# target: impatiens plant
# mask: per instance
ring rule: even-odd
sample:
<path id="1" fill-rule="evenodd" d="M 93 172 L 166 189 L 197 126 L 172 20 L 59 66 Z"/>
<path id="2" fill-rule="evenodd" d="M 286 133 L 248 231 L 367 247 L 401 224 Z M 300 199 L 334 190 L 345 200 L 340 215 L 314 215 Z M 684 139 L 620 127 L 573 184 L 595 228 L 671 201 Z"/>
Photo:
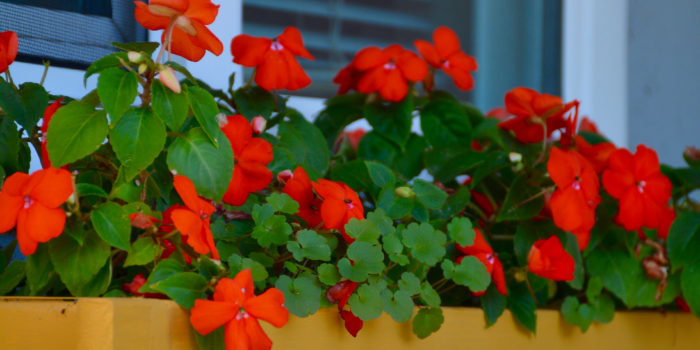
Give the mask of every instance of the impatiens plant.
<path id="1" fill-rule="evenodd" d="M 579 124 L 578 103 L 519 86 L 505 94 L 504 107 L 486 113 L 433 87 L 432 76 L 442 69 L 462 91 L 471 89 L 477 62 L 461 50 L 456 34 L 447 27 L 437 28 L 431 42 L 416 40 L 417 53 L 397 45 L 364 48 L 336 77 L 340 94 L 327 100 L 324 109 L 312 119 L 287 105 L 284 90 L 299 90 L 311 82 L 295 58 L 312 59 L 297 28 L 288 27 L 277 38 L 259 38 L 242 34 L 232 39 L 233 62 L 254 69 L 251 81 L 239 88 L 213 89 L 170 60 L 171 53 L 196 62 L 208 51 L 219 55 L 224 47 L 206 26 L 214 21 L 219 8 L 208 0 L 136 2 L 136 18 L 146 29 L 163 29 L 162 43 L 112 43 L 119 50 L 98 60 L 85 71 L 85 78 L 98 75 L 97 88 L 83 97 L 55 96 L 36 83 L 14 84 L 8 68 L 17 54 L 17 36 L 10 31 L 0 34 L 0 132 L 0 232 L 16 239 L 0 253 L 0 295 L 169 298 L 190 311 L 193 330 L 202 348 L 265 349 L 273 346 L 258 321 L 282 328 L 290 317 L 307 317 L 322 308 L 337 308 L 338 317 L 353 336 L 384 312 L 398 322 L 412 321 L 414 334 L 423 339 L 441 328 L 443 306 L 480 306 L 490 326 L 507 308 L 526 329 L 536 331 L 536 307 L 561 309 L 565 319 L 585 331 L 592 322 L 610 322 L 616 308 L 685 309 L 700 315 L 700 207 L 689 194 L 700 187 L 700 151 L 690 147 L 684 154 L 688 168 L 662 167 L 654 150 L 640 144 L 634 154 L 609 142 L 586 117 Z M 45 169 L 30 171 L 31 146 Z M 360 118 L 368 122 L 372 130 L 345 130 Z M 25 260 L 11 260 L 17 244 Z M 417 115 L 422 133 L 411 132 Z"/>

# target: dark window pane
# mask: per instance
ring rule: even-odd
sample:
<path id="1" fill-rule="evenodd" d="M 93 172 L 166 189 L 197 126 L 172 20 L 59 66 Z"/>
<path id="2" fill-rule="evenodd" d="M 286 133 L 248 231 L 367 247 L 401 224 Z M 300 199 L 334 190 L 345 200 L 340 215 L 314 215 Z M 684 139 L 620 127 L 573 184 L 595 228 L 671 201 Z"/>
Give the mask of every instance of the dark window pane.
<path id="1" fill-rule="evenodd" d="M 14 4 L 40 7 L 48 9 L 60 10 L 80 13 L 82 14 L 95 15 L 107 17 L 112 17 L 112 11 L 111 0 L 1 0 L 0 2 L 5 2 Z"/>

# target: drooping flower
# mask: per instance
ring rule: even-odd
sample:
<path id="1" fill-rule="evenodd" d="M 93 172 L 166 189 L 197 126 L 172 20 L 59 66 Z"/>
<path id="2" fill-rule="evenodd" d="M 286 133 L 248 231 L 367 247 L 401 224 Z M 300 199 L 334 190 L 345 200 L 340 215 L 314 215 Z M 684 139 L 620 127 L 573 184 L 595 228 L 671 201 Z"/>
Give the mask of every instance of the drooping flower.
<path id="1" fill-rule="evenodd" d="M 352 63 L 355 70 L 360 71 L 362 75 L 357 84 L 357 91 L 363 93 L 370 93 L 377 92 L 386 100 L 395 102 L 400 101 L 405 97 L 408 91 L 408 82 L 418 82 L 424 79 L 428 71 L 426 63 L 414 53 L 395 44 L 382 49 L 375 46 L 365 48 L 356 53 Z"/>
<path id="2" fill-rule="evenodd" d="M 421 55 L 432 67 L 441 69 L 452 78 L 456 86 L 463 90 L 470 90 L 474 84 L 471 72 L 477 70 L 478 67 L 475 59 L 460 50 L 460 46 L 459 39 L 454 31 L 448 27 L 442 26 L 434 30 L 433 35 L 434 46 L 430 43 L 424 40 L 415 40 L 414 44 Z"/>
<path id="3" fill-rule="evenodd" d="M 299 204 L 299 208 L 297 215 L 306 221 L 309 226 L 313 228 L 317 227 L 322 222 L 321 213 L 322 200 L 316 196 L 313 190 L 312 184 L 304 168 L 299 167 L 294 170 L 293 175 L 285 184 L 283 191 L 283 193 L 287 194 Z"/>
<path id="4" fill-rule="evenodd" d="M 313 189 L 323 200 L 320 211 L 323 221 L 325 229 L 335 229 L 340 231 L 346 242 L 350 243 L 355 240 L 345 233 L 345 226 L 352 217 L 360 220 L 364 219 L 364 208 L 357 195 L 350 187 L 341 182 L 337 182 L 324 179 L 319 179 L 317 183 L 312 183 Z"/>
<path id="5" fill-rule="evenodd" d="M 219 5 L 215 5 L 209 0 L 150 0 L 148 4 L 140 1 L 134 1 L 136 6 L 135 17 L 142 26 L 150 30 L 164 30 L 160 41 L 171 53 L 182 56 L 188 60 L 197 62 L 204 56 L 205 52 L 209 51 L 218 56 L 223 52 L 223 44 L 206 26 L 213 23 L 218 13 Z"/>
<path id="6" fill-rule="evenodd" d="M 213 259 L 219 259 L 219 254 L 213 239 L 213 235 L 210 228 L 210 216 L 215 210 L 211 203 L 199 197 L 196 192 L 194 185 L 188 178 L 182 175 L 178 175 L 174 177 L 174 186 L 177 192 L 185 204 L 185 208 L 177 208 L 171 211 L 171 217 L 174 224 L 183 237 L 187 238 L 186 243 L 192 247 L 194 251 L 200 254 L 207 254 L 211 253 Z"/>
<path id="7" fill-rule="evenodd" d="M 226 123 L 221 129 L 227 137 L 232 145 L 235 163 L 232 178 L 228 188 L 223 198 L 223 202 L 233 205 L 240 205 L 244 204 L 250 193 L 264 189 L 272 179 L 273 175 L 271 171 L 267 168 L 267 164 L 271 162 L 273 158 L 273 151 L 272 147 L 266 140 L 257 137 L 253 137 L 253 128 L 246 118 L 240 115 L 227 116 Z"/>
<path id="8" fill-rule="evenodd" d="M 0 73 L 4 73 L 14 61 L 16 57 L 18 50 L 18 39 L 17 34 L 13 31 L 5 31 L 0 33 Z"/>
<path id="9" fill-rule="evenodd" d="M 475 228 L 475 238 L 473 244 L 469 246 L 456 245 L 457 249 L 466 255 L 457 258 L 457 263 L 461 263 L 461 262 L 465 256 L 473 256 L 483 263 L 491 276 L 494 284 L 500 294 L 505 295 L 507 294 L 506 282 L 502 263 L 489 244 L 486 242 L 480 229 Z M 483 295 L 486 291 L 482 291 L 478 292 L 472 292 L 473 295 L 478 296 Z"/>
<path id="10" fill-rule="evenodd" d="M 67 170 L 54 168 L 48 168 L 37 171 L 30 175 L 19 172 L 13 174 L 6 179 L 0 191 L 0 233 L 4 233 L 16 226 L 17 238 L 21 252 L 25 255 L 32 255 L 36 250 L 38 243 L 44 243 L 60 235 L 63 231 L 66 219 L 66 213 L 60 207 L 74 192 L 71 175 Z"/>
<path id="11" fill-rule="evenodd" d="M 555 235 L 545 239 L 541 239 L 535 242 L 531 248 L 528 255 L 528 267 L 529 271 L 536 275 L 556 281 L 572 281 L 574 278 L 575 264 L 574 260 L 571 256 L 563 247 L 559 239 Z"/>
<path id="12" fill-rule="evenodd" d="M 61 107 L 61 102 L 65 98 L 61 97 L 53 103 L 46 108 L 43 115 L 43 119 L 41 127 L 41 158 L 42 164 L 45 169 L 51 167 L 51 162 L 48 154 L 47 145 L 47 137 L 49 124 L 52 118 L 54 113 Z M 67 170 L 67 166 L 62 167 Z"/>
<path id="13" fill-rule="evenodd" d="M 550 200 L 550 205 L 554 222 L 557 227 L 576 235 L 581 251 L 587 246 L 589 234 L 595 223 L 595 208 L 600 202 L 598 177 L 592 165 L 580 154 L 571 150 L 562 150 L 553 146 L 546 166 L 550 177 L 557 187 Z"/>
<path id="14" fill-rule="evenodd" d="M 346 330 L 355 338 L 357 334 L 363 327 L 363 322 L 360 318 L 353 314 L 351 310 L 345 310 L 345 307 L 350 297 L 357 287 L 359 283 L 348 280 L 344 280 L 339 282 L 327 290 L 326 297 L 331 303 L 337 303 L 340 315 L 343 319 Z"/>
<path id="15" fill-rule="evenodd" d="M 546 137 L 549 138 L 554 131 L 568 126 L 563 115 L 576 106 L 579 102 L 575 101 L 564 104 L 560 97 L 553 96 L 548 94 L 541 94 L 532 89 L 522 87 L 518 87 L 508 92 L 505 96 L 505 105 L 508 112 L 515 116 L 500 123 L 498 127 L 513 131 L 516 137 L 520 142 L 527 143 L 534 143 L 541 142 L 545 136 L 544 130 L 546 125 Z"/>
<path id="16" fill-rule="evenodd" d="M 333 79 L 333 83 L 340 85 L 337 92 L 338 95 L 344 94 L 353 89 L 357 90 L 357 85 L 362 75 L 362 73 L 354 68 L 352 61 L 346 66 L 339 71 Z"/>
<path id="17" fill-rule="evenodd" d="M 655 151 L 643 145 L 638 145 L 634 156 L 626 149 L 618 149 L 611 154 L 608 161 L 608 167 L 603 174 L 602 179 L 605 190 L 614 198 L 619 200 L 619 209 L 617 220 L 627 230 L 634 231 L 639 229 L 643 226 L 652 229 L 659 228 L 662 222 L 671 195 L 672 185 L 668 178 L 661 173 L 659 160 Z"/>
<path id="18" fill-rule="evenodd" d="M 272 348 L 272 342 L 266 334 L 260 325 L 259 320 L 263 320 L 278 328 L 282 327 L 288 322 L 289 312 L 284 306 L 284 294 L 276 288 L 271 288 L 256 297 L 250 268 L 240 272 L 233 278 L 223 278 L 218 281 L 212 300 L 196 299 L 191 312 L 190 321 L 194 329 L 202 335 L 206 335 L 220 327 L 225 325 L 224 336 L 227 350 L 259 350 Z"/>
<path id="19" fill-rule="evenodd" d="M 296 90 L 306 87 L 312 82 L 296 60 L 295 55 L 311 60 L 315 59 L 304 47 L 302 36 L 296 27 L 286 27 L 282 34 L 273 39 L 252 36 L 245 34 L 238 35 L 232 40 L 231 49 L 233 57 L 233 62 L 246 67 L 256 67 L 255 81 L 259 86 L 268 91 L 285 89 L 290 90 Z"/>

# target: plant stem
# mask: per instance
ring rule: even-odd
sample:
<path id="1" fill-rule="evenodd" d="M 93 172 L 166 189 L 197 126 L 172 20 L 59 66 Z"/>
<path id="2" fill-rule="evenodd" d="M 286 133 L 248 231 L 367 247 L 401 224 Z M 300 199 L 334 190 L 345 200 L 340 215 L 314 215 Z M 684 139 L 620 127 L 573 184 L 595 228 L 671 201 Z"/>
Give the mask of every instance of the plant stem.
<path id="1" fill-rule="evenodd" d="M 48 61 L 43 61 L 44 69 L 40 82 L 40 85 L 43 86 L 45 82 L 45 80 L 47 76 L 48 70 L 50 66 L 50 62 Z"/>

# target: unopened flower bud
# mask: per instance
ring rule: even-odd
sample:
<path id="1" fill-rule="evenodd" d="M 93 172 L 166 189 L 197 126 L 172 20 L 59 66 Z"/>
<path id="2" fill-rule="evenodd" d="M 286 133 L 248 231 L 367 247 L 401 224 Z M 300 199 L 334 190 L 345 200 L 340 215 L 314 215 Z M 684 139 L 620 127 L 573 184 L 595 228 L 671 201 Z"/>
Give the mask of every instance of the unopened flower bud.
<path id="1" fill-rule="evenodd" d="M 178 94 L 181 92 L 181 87 L 179 82 L 177 79 L 175 72 L 171 67 L 165 66 L 161 66 L 159 70 L 159 79 L 163 84 L 174 92 Z"/>
<path id="2" fill-rule="evenodd" d="M 266 127 L 267 121 L 266 119 L 261 116 L 257 116 L 253 118 L 252 123 L 253 133 L 256 135 L 263 133 Z"/>
<path id="3" fill-rule="evenodd" d="M 293 178 L 293 174 L 291 170 L 287 169 L 282 171 L 277 174 L 277 179 L 280 183 L 285 184 L 285 183 Z"/>
<path id="4" fill-rule="evenodd" d="M 143 59 L 144 58 L 142 53 L 134 51 L 129 51 L 127 54 L 128 60 L 133 63 L 140 63 Z"/>
<path id="5" fill-rule="evenodd" d="M 510 152 L 509 155 L 509 160 L 514 163 L 520 163 L 522 160 L 522 154 L 515 152 Z"/>
<path id="6" fill-rule="evenodd" d="M 218 124 L 220 128 L 222 128 L 228 124 L 228 119 L 225 113 L 218 113 L 215 117 Z"/>
<path id="7" fill-rule="evenodd" d="M 683 154 L 684 158 L 690 163 L 694 163 L 700 161 L 700 150 L 693 146 L 687 146 Z"/>
<path id="8" fill-rule="evenodd" d="M 415 195 L 415 193 L 410 187 L 404 186 L 395 189 L 395 195 L 402 198 L 413 198 Z"/>
<path id="9" fill-rule="evenodd" d="M 148 68 L 148 65 L 144 63 L 143 63 L 139 65 L 138 69 L 138 73 L 142 75 L 145 74 Z"/>

